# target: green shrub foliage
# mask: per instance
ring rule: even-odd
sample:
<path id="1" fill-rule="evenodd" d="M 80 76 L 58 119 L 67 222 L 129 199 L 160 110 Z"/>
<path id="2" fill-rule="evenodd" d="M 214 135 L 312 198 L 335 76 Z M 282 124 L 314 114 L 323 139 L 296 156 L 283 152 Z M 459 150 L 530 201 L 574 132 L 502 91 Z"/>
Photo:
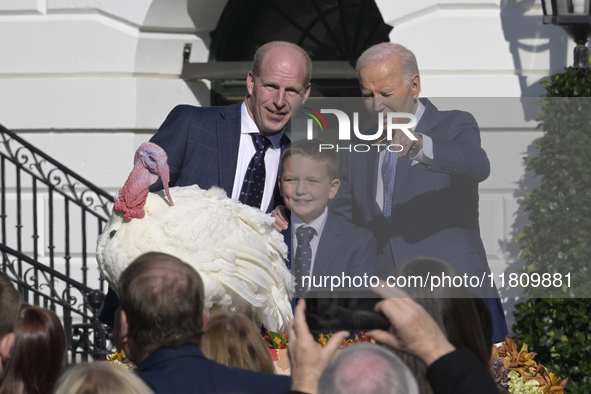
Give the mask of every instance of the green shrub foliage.
<path id="1" fill-rule="evenodd" d="M 530 223 L 517 238 L 522 245 L 522 257 L 526 263 L 526 272 L 571 274 L 571 286 L 563 285 L 558 294 L 539 288 L 526 290 L 531 299 L 516 306 L 513 338 L 519 343 L 527 343 L 532 351 L 538 353 L 538 360 L 551 371 L 568 378 L 567 393 L 591 393 L 591 301 L 591 238 L 591 100 L 582 97 L 591 97 L 591 71 L 584 69 L 567 68 L 564 73 L 554 75 L 549 82 L 542 82 L 547 91 L 541 100 L 540 125 L 545 135 L 536 141 L 539 152 L 538 156 L 525 159 L 527 168 L 534 171 L 541 181 L 540 187 L 529 193 L 522 205 L 529 216 Z M 537 298 L 550 295 L 566 298 Z"/>

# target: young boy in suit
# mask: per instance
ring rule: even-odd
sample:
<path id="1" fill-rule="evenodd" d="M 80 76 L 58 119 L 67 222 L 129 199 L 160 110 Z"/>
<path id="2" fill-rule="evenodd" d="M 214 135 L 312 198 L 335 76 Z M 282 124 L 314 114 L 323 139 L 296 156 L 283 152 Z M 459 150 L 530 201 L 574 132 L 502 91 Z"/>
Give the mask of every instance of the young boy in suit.
<path id="1" fill-rule="evenodd" d="M 322 288 L 324 289 L 369 287 L 369 281 L 375 270 L 376 254 L 376 240 L 368 230 L 358 227 L 335 215 L 327 208 L 328 202 L 335 197 L 339 189 L 340 181 L 337 177 L 338 167 L 338 156 L 334 150 L 320 150 L 321 139 L 294 141 L 281 156 L 280 167 L 279 188 L 286 207 L 291 213 L 290 228 L 283 231 L 287 244 L 291 246 L 290 267 L 296 279 L 296 295 L 301 296 L 306 290 Z"/>

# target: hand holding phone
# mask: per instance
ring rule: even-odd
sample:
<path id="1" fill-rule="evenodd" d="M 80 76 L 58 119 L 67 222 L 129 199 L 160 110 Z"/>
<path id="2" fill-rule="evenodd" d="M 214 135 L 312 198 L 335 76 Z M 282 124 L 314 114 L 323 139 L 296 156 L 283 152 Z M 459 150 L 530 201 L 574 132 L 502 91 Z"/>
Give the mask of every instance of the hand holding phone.
<path id="1" fill-rule="evenodd" d="M 311 291 L 306 294 L 306 321 L 312 333 L 327 333 L 345 330 L 352 332 L 367 331 L 376 329 L 389 330 L 390 324 L 385 316 L 374 311 L 375 305 L 382 299 L 370 290 L 356 290 L 324 291 Z"/>

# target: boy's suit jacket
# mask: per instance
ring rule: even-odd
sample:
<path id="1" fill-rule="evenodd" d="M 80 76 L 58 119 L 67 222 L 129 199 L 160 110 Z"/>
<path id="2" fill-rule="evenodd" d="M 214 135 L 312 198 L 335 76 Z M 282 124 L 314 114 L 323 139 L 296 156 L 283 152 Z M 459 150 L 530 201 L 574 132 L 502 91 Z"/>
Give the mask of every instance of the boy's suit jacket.
<path id="1" fill-rule="evenodd" d="M 341 277 L 343 273 L 350 276 L 358 275 L 363 276 L 366 272 L 369 277 L 375 273 L 376 259 L 376 241 L 370 232 L 349 222 L 334 214 L 329 210 L 326 222 L 320 238 L 311 275 L 318 276 L 328 275 Z M 285 241 L 288 246 L 288 257 L 291 262 L 291 225 L 283 232 Z M 290 262 L 287 266 L 291 268 Z"/>

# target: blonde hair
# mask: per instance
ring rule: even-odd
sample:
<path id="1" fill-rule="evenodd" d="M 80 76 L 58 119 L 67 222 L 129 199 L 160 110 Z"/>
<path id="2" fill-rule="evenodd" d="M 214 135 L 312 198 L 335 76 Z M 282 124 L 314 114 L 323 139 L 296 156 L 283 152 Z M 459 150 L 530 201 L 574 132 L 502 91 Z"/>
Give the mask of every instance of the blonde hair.
<path id="1" fill-rule="evenodd" d="M 244 314 L 236 312 L 217 312 L 208 320 L 206 330 L 202 338 L 201 349 L 207 358 L 228 366 L 262 372 L 275 373 L 275 369 L 267 346 L 257 325 Z"/>
<path id="2" fill-rule="evenodd" d="M 338 169 L 339 165 L 337 152 L 333 150 L 327 150 L 321 151 L 319 147 L 323 144 L 327 144 L 327 142 L 321 139 L 315 138 L 311 140 L 300 140 L 292 142 L 285 150 L 280 157 L 279 174 L 282 178 L 286 161 L 290 159 L 293 156 L 298 155 L 318 161 L 325 166 L 327 174 L 330 180 L 338 179 Z"/>
<path id="3" fill-rule="evenodd" d="M 81 364 L 71 367 L 58 382 L 55 394 L 108 394 L 112 393 L 127 394 L 154 394 L 148 385 L 132 372 L 125 369 L 125 367 L 108 362 L 97 362 L 93 363 Z"/>

